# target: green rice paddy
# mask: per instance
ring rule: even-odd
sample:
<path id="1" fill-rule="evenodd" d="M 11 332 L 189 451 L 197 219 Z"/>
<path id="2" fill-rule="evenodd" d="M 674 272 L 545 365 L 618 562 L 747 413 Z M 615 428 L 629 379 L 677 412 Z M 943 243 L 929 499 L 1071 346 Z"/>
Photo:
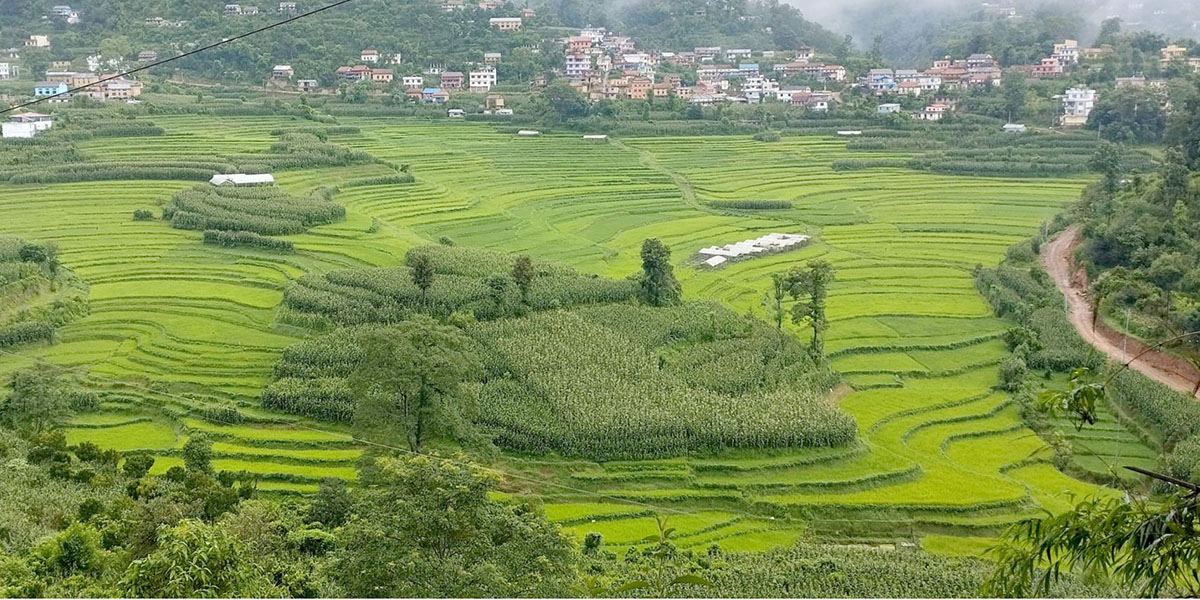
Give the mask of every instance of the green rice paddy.
<path id="1" fill-rule="evenodd" d="M 287 284 L 304 274 L 345 268 L 398 265 L 409 247 L 448 236 L 458 244 L 531 255 L 606 276 L 623 277 L 640 268 L 639 244 L 653 236 L 671 246 L 686 297 L 716 300 L 739 312 L 765 314 L 761 302 L 771 274 L 819 256 L 838 270 L 828 303 L 832 322 L 827 347 L 850 388 L 836 400 L 858 420 L 861 441 L 853 447 L 602 464 L 504 455 L 499 464 L 514 474 L 506 491 L 539 493 L 551 518 L 579 537 L 598 530 L 613 548 L 635 544 L 657 530 L 648 511 L 667 506 L 683 546 L 757 550 L 793 543 L 802 534 L 853 540 L 926 539 L 925 547 L 947 553 L 975 553 L 1005 525 L 1040 508 L 1063 509 L 1073 494 L 1115 493 L 1064 475 L 1049 464 L 1050 452 L 1021 422 L 1009 397 L 992 391 L 1005 350 L 998 338 L 1010 325 L 995 317 L 973 286 L 971 269 L 1000 262 L 1005 251 L 1078 196 L 1085 181 L 941 176 L 893 168 L 835 173 L 832 161 L 853 156 L 837 138 L 801 137 L 768 144 L 738 137 L 626 139 L 603 145 L 586 144 L 574 133 L 523 140 L 480 124 L 381 119 L 342 119 L 363 132 L 330 140 L 412 168 L 417 183 L 405 185 L 348 185 L 352 181 L 388 173 L 383 165 L 278 172 L 279 185 L 297 195 L 321 186 L 343 186 L 334 200 L 347 207 L 347 220 L 287 238 L 297 245 L 294 256 L 203 246 L 198 233 L 130 219 L 133 209 L 154 209 L 192 182 L 124 181 L 0 187 L 0 233 L 60 244 L 63 262 L 91 287 L 91 314 L 63 328 L 59 343 L 0 358 L 0 373 L 28 366 L 33 357 L 87 370 L 121 416 L 88 415 L 69 430 L 70 441 L 91 440 L 107 448 L 161 451 L 157 472 L 179 462 L 171 453 L 192 431 L 215 436 L 216 467 L 262 477 L 260 491 L 311 494 L 322 477 L 353 478 L 358 449 L 347 435 L 323 425 L 253 410 L 278 356 L 304 333 L 276 323 L 276 307 Z M 274 140 L 270 130 L 296 123 L 288 118 L 155 116 L 168 135 L 127 141 L 108 139 L 80 142 L 81 152 L 113 162 L 264 152 Z M 803 249 L 700 272 L 682 264 L 698 249 L 774 232 L 814 234 L 817 242 Z M 182 417 L 188 406 L 236 405 L 253 418 L 236 426 Z M 713 209 L 710 201 L 787 200 L 793 208 L 750 213 Z M 1096 456 L 1111 456 L 1121 440 L 1089 440 Z"/>

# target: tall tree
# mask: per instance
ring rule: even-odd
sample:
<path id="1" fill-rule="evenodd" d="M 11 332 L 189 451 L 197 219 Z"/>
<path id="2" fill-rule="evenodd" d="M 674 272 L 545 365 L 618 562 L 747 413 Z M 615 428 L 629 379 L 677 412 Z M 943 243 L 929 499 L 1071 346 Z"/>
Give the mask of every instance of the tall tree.
<path id="1" fill-rule="evenodd" d="M 642 247 L 641 254 L 643 269 L 641 281 L 641 294 L 643 301 L 652 306 L 667 306 L 677 304 L 681 301 L 682 292 L 681 287 L 674 275 L 673 268 L 670 262 L 670 249 L 659 240 L 655 238 L 645 240 Z"/>
<path id="2" fill-rule="evenodd" d="M 0 415 L 5 423 L 12 427 L 36 433 L 44 431 L 69 418 L 71 414 L 69 400 L 56 374 L 43 369 L 31 369 L 15 373 L 10 381 L 8 398 L 0 407 Z"/>
<path id="3" fill-rule="evenodd" d="M 360 340 L 365 358 L 351 378 L 351 386 L 359 399 L 355 420 L 357 429 L 368 438 L 383 443 L 394 443 L 401 437 L 412 451 L 418 452 L 440 423 L 453 418 L 460 403 L 468 397 L 470 391 L 465 384 L 480 370 L 479 358 L 471 351 L 471 342 L 456 328 L 440 324 L 427 317 L 420 317 L 393 327 L 370 330 Z"/>
<path id="4" fill-rule="evenodd" d="M 428 299 L 428 292 L 434 282 L 435 277 L 435 273 L 431 258 L 425 253 L 415 255 L 410 263 L 412 282 L 421 291 L 423 303 L 427 303 Z"/>
<path id="5" fill-rule="evenodd" d="M 1103 177 L 1101 189 L 1110 196 L 1115 195 L 1120 188 L 1120 184 L 1124 171 L 1124 167 L 1121 147 L 1111 142 L 1101 142 L 1098 146 L 1096 151 L 1089 161 L 1089 167 L 1094 171 L 1100 173 Z"/>
<path id="6" fill-rule="evenodd" d="M 1183 152 L 1178 148 L 1173 147 L 1166 150 L 1160 167 L 1161 187 L 1162 198 L 1163 202 L 1168 209 L 1174 210 L 1177 203 L 1186 203 L 1190 195 L 1190 175 Z"/>
<path id="7" fill-rule="evenodd" d="M 493 307 L 498 317 L 503 314 L 505 295 L 509 287 L 510 279 L 508 275 L 503 273 L 494 273 L 485 278 L 484 282 L 489 290 L 489 295 L 493 303 Z"/>
<path id="8" fill-rule="evenodd" d="M 211 442 L 205 434 L 195 434 L 190 436 L 181 451 L 187 471 L 195 473 L 206 473 L 211 472 L 211 461 L 213 453 Z"/>
<path id="9" fill-rule="evenodd" d="M 777 273 L 771 275 L 771 282 L 772 286 L 769 292 L 764 297 L 763 301 L 764 305 L 768 306 L 772 318 L 776 324 L 777 330 L 782 331 L 783 322 L 787 313 L 784 303 L 788 294 L 789 285 L 787 275 L 782 273 Z"/>
<path id="10" fill-rule="evenodd" d="M 1029 88 L 1028 81 L 1024 76 L 1017 73 L 1013 73 L 1004 77 L 1003 82 L 1004 105 L 1006 113 L 1006 117 L 1010 122 L 1014 122 L 1022 117 L 1026 105 Z"/>
<path id="11" fill-rule="evenodd" d="M 333 555 L 330 573 L 349 597 L 553 597 L 570 588 L 575 578 L 573 543 L 532 508 L 490 499 L 489 494 L 500 483 L 497 475 L 466 462 L 465 457 L 450 461 L 424 456 L 407 458 L 378 458 L 373 469 L 365 471 L 360 500 L 352 511 L 358 516 L 338 531 L 342 548 Z"/>
<path id="12" fill-rule="evenodd" d="M 812 338 L 809 351 L 816 357 L 824 356 L 823 334 L 828 328 L 826 313 L 826 301 L 829 285 L 835 278 L 835 268 L 826 261 L 817 259 L 809 262 L 806 267 L 795 267 L 788 273 L 787 280 L 789 292 L 796 302 L 792 310 L 792 320 L 798 324 L 806 324 L 812 328 Z"/>
<path id="13" fill-rule="evenodd" d="M 524 303 L 528 304 L 531 287 L 536 276 L 536 272 L 531 259 L 527 256 L 518 256 L 514 264 L 511 275 L 512 279 L 520 291 L 522 300 Z"/>

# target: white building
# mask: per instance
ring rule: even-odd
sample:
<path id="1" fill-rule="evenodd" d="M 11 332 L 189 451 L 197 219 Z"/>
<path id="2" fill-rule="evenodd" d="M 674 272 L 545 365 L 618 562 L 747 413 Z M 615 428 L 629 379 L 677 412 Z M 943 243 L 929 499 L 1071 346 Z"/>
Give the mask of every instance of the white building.
<path id="1" fill-rule="evenodd" d="M 2 124 L 2 138 L 31 138 L 39 132 L 50 129 L 54 124 L 51 116 L 38 113 L 29 112 L 11 116 L 9 121 Z"/>
<path id="2" fill-rule="evenodd" d="M 377 51 L 372 49 L 362 50 L 360 57 L 360 61 L 365 64 L 377 64 L 380 58 L 380 53 Z"/>
<path id="3" fill-rule="evenodd" d="M 402 84 L 407 89 L 420 89 L 424 87 L 424 77 L 420 75 L 411 75 L 402 77 Z"/>
<path id="4" fill-rule="evenodd" d="M 498 78 L 496 70 L 491 67 L 469 72 L 469 91 L 478 93 L 490 91 L 492 87 L 496 85 Z"/>
<path id="5" fill-rule="evenodd" d="M 0 64 L 0 79 L 10 79 L 19 77 L 20 73 L 20 69 L 19 65 L 4 62 Z"/>
<path id="6" fill-rule="evenodd" d="M 901 105 L 896 103 L 887 103 L 878 105 L 877 110 L 877 114 L 888 114 L 899 113 L 901 110 Z"/>
<path id="7" fill-rule="evenodd" d="M 565 57 L 565 74 L 571 78 L 578 78 L 586 76 L 592 69 L 592 59 L 590 55 L 586 54 L 567 54 Z"/>
<path id="8" fill-rule="evenodd" d="M 25 47 L 50 47 L 50 42 L 48 36 L 44 35 L 30 35 L 25 41 Z"/>
<path id="9" fill-rule="evenodd" d="M 1080 126 L 1085 124 L 1090 114 L 1095 107 L 1097 96 L 1097 91 L 1089 88 L 1070 88 L 1061 97 L 1063 104 L 1064 111 L 1061 123 L 1066 126 Z"/>
<path id="10" fill-rule="evenodd" d="M 210 183 L 217 186 L 228 185 L 241 186 L 264 185 L 276 183 L 273 176 L 269 174 L 217 174 L 210 179 Z"/>
<path id="11" fill-rule="evenodd" d="M 808 236 L 790 234 L 772 233 L 761 237 L 719 247 L 710 247 L 699 250 L 698 255 L 708 267 L 718 266 L 729 260 L 739 260 L 767 254 L 802 248 L 811 240 Z M 712 260 L 719 257 L 725 260 Z"/>

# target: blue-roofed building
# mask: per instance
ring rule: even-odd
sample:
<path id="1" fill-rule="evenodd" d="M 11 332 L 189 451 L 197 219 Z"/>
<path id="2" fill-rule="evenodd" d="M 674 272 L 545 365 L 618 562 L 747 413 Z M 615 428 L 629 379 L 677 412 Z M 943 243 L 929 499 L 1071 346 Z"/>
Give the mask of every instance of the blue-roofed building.
<path id="1" fill-rule="evenodd" d="M 44 82 L 35 83 L 34 92 L 35 97 L 41 97 L 52 96 L 67 92 L 69 88 L 66 82 Z"/>
<path id="2" fill-rule="evenodd" d="M 425 88 L 422 93 L 422 99 L 425 103 L 444 104 L 449 100 L 449 94 L 439 88 Z"/>
<path id="3" fill-rule="evenodd" d="M 744 77 L 758 75 L 760 71 L 759 65 L 754 63 L 750 63 L 748 64 L 739 64 L 738 69 L 738 74 Z"/>

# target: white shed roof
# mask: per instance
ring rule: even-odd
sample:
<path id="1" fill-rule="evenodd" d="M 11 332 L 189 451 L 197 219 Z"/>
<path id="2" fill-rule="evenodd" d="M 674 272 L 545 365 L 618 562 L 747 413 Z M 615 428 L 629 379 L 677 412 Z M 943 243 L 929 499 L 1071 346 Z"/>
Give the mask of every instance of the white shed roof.
<path id="1" fill-rule="evenodd" d="M 715 256 L 703 262 L 710 267 L 716 267 L 728 261 L 726 258 L 721 256 Z"/>
<path id="2" fill-rule="evenodd" d="M 210 179 L 210 183 L 214 185 L 223 185 L 227 184 L 240 185 L 249 185 L 270 184 L 275 182 L 274 177 L 270 174 L 217 174 Z"/>

